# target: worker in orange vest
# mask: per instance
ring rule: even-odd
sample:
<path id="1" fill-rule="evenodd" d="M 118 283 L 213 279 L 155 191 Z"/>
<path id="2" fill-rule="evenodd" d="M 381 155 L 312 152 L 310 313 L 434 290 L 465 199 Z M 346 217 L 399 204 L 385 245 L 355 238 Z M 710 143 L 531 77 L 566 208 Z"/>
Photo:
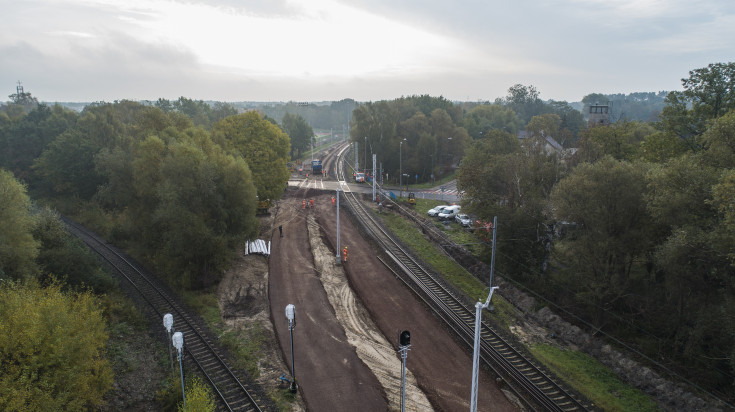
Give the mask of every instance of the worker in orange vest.
<path id="1" fill-rule="evenodd" d="M 304 198 L 302 201 L 302 209 L 305 209 L 306 205 L 306 201 Z"/>
<path id="2" fill-rule="evenodd" d="M 335 197 L 333 196 L 332 195 L 331 200 L 332 204 L 335 205 Z"/>
<path id="3" fill-rule="evenodd" d="M 346 245 L 343 250 L 343 261 L 346 262 L 347 262 L 348 253 L 348 249 Z"/>
<path id="4" fill-rule="evenodd" d="M 313 208 L 314 204 L 314 199 L 312 199 L 314 198 L 310 199 L 310 208 Z"/>

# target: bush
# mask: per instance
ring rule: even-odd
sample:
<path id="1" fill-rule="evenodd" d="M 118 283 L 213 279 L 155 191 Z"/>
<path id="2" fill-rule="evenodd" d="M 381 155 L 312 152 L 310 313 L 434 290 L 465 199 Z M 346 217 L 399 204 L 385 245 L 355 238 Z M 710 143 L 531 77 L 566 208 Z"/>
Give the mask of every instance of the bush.
<path id="1" fill-rule="evenodd" d="M 193 377 L 193 378 L 187 380 L 189 381 L 186 387 L 186 405 L 184 408 L 183 403 L 179 405 L 178 411 L 182 412 L 215 412 L 215 405 L 211 389 L 206 385 L 197 377 Z"/>
<path id="2" fill-rule="evenodd" d="M 102 397 L 111 387 L 113 379 L 109 364 L 102 356 L 108 337 L 98 299 L 88 292 L 80 293 L 62 293 L 60 284 L 54 283 L 42 289 L 36 282 L 24 284 L 0 281 L 0 372 L 0 411 L 21 411 L 34 410 L 75 411 L 94 408 L 103 403 Z"/>

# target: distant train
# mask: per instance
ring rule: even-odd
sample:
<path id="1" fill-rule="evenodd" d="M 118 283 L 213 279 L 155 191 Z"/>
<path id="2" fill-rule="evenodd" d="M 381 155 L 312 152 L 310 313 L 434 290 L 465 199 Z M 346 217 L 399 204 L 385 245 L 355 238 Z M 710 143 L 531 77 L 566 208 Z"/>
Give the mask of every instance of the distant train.
<path id="1" fill-rule="evenodd" d="M 312 173 L 315 174 L 321 174 L 322 172 L 322 164 L 321 160 L 312 160 Z"/>

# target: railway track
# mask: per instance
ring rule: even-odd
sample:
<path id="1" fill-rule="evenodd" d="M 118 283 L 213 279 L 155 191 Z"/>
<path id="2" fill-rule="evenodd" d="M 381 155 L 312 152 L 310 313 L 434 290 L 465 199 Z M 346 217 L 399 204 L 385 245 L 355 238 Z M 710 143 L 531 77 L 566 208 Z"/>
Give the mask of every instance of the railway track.
<path id="1" fill-rule="evenodd" d="M 508 384 L 509 388 L 532 410 L 557 411 L 583 411 L 594 410 L 593 406 L 584 403 L 577 395 L 566 389 L 553 377 L 542 369 L 487 324 L 482 321 L 481 332 L 481 358 L 483 363 L 489 367 Z M 376 219 L 353 192 L 345 192 L 346 205 L 364 228 L 403 271 L 406 276 L 398 276 L 425 301 L 446 324 L 471 348 L 474 340 L 475 308 L 468 308 L 462 300 L 445 287 L 442 281 L 411 256 Z M 344 179 L 342 168 L 344 162 L 340 161 L 337 167 L 338 179 Z"/>
<path id="2" fill-rule="evenodd" d="M 174 318 L 174 327 L 184 335 L 184 358 L 189 366 L 194 366 L 211 386 L 216 397 L 218 410 L 244 412 L 260 412 L 264 410 L 262 405 L 269 405 L 269 402 L 253 384 L 244 382 L 229 367 L 221 355 L 222 351 L 212 337 L 201 319 L 192 315 L 178 303 L 173 293 L 137 264 L 109 245 L 100 237 L 68 219 L 64 219 L 70 231 L 81 239 L 114 269 L 120 279 L 144 300 L 161 319 L 165 313 L 171 313 Z"/>

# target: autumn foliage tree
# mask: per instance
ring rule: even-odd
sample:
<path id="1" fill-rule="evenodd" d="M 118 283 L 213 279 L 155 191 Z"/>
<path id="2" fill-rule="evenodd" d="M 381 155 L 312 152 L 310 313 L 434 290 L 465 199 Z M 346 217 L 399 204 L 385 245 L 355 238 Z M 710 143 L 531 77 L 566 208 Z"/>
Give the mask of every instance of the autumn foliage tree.
<path id="1" fill-rule="evenodd" d="M 35 223 L 30 209 L 31 205 L 25 186 L 18 182 L 10 172 L 0 169 L 0 279 L 7 277 L 18 279 L 34 278 L 38 272 L 38 267 L 35 260 L 38 254 L 39 245 L 37 240 L 32 235 L 32 230 Z"/>
<path id="2" fill-rule="evenodd" d="M 112 375 L 110 367 L 102 355 L 108 338 L 101 309 L 96 298 L 90 293 L 63 293 L 59 284 L 53 284 L 44 288 L 33 282 L 23 284 L 3 281 L 0 285 L 0 377 L 0 409 L 4 411 L 24 411 L 35 410 L 74 411 L 94 409 L 102 404 L 104 395 L 112 386 Z"/>

